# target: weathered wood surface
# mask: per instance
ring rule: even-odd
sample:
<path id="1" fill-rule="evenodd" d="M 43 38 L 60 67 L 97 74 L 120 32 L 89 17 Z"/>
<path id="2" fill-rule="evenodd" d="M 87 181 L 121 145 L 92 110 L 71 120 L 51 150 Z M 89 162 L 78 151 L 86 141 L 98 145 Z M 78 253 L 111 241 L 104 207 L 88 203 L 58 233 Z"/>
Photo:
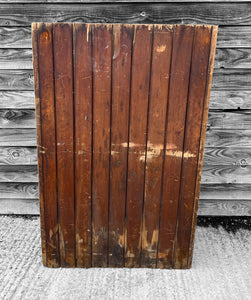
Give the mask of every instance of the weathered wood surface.
<path id="1" fill-rule="evenodd" d="M 5 166 L 1 166 L 0 169 L 0 182 L 38 182 L 38 176 L 37 167 L 36 165 L 26 166 L 18 166 L 18 170 L 15 165 L 9 165 Z"/>
<path id="2" fill-rule="evenodd" d="M 43 263 L 48 266 L 78 267 L 105 267 L 109 266 L 177 268 L 186 268 L 190 266 L 190 237 L 196 226 L 191 224 L 198 211 L 194 202 L 197 179 L 197 163 L 201 167 L 204 141 L 201 137 L 201 126 L 205 137 L 209 95 L 216 41 L 216 26 L 154 25 L 120 25 L 55 23 L 51 24 L 35 23 L 33 27 L 33 52 L 38 151 Z M 18 110 L 17 119 L 23 126 L 22 110 Z M 11 178 L 13 166 L 7 166 L 5 171 Z M 212 123 L 212 129 L 220 122 L 215 119 Z M 24 169 L 34 166 L 21 166 L 20 172 Z M 3 121 L 7 122 L 3 111 Z M 27 176 L 35 175 L 27 172 Z"/>
<path id="3" fill-rule="evenodd" d="M 0 109 L 35 109 L 34 95 L 34 91 L 0 91 Z"/>
<path id="4" fill-rule="evenodd" d="M 207 215 L 216 216 L 251 216 L 251 202 L 248 200 L 226 200 L 218 199 L 216 200 L 201 200 L 199 207 L 198 215 L 203 216 L 209 216 Z M 39 215 L 39 199 L 22 199 L 18 198 L 16 199 L 0 199 L 0 209 L 2 214 L 31 215 Z"/>
<path id="5" fill-rule="evenodd" d="M 23 110 L 11 109 L 0 109 L 0 128 L 36 128 L 35 117 L 35 111 L 33 110 L 29 110 L 21 109 Z"/>
<path id="6" fill-rule="evenodd" d="M 221 26 L 219 28 L 217 42 L 217 48 L 251 48 L 251 26 Z M 14 49 L 24 48 L 28 49 L 31 48 L 31 31 L 30 27 L 17 27 L 0 27 L 0 48 L 16 48 Z"/>
<path id="7" fill-rule="evenodd" d="M 0 165 L 37 165 L 37 149 L 34 147 L 0 147 Z"/>
<path id="8" fill-rule="evenodd" d="M 0 146 L 36 146 L 37 144 L 36 129 L 0 129 Z"/>
<path id="9" fill-rule="evenodd" d="M 195 2 L 194 0 L 115 0 L 113 1 L 111 2 L 119 3 L 139 3 L 141 2 L 146 3 L 148 2 L 153 3 L 158 2 L 156 3 L 168 2 L 166 3 L 171 2 L 177 3 L 182 2 L 183 3 Z M 34 0 L 5 0 L 7 1 L 1 0 L 0 3 L 34 3 Z M 35 2 L 38 3 L 67 3 L 70 1 L 68 0 L 39 0 Z M 75 0 L 71 2 L 74 3 L 100 3 L 100 0 Z M 218 2 L 220 1 L 218 0 L 198 0 L 197 2 L 202 2 L 200 3 L 207 2 Z M 236 0 L 221 0 L 220 2 L 226 2 L 224 3 L 232 2 L 236 2 Z M 102 2 L 106 3 L 110 3 L 111 1 L 112 0 L 103 0 Z M 239 0 L 239 2 L 250 2 L 250 0 Z"/>
<path id="10" fill-rule="evenodd" d="M 189 3 L 139 3 L 137 4 L 133 3 L 109 4 L 105 10 L 103 5 L 95 4 L 62 4 L 62 5 L 46 3 L 47 4 L 39 4 L 33 3 L 28 5 L 18 4 L 0 4 L 0 26 L 29 26 L 33 22 L 74 22 L 127 23 L 140 23 L 175 24 L 179 23 L 188 24 L 204 24 L 227 25 L 251 25 L 251 8 L 249 3 L 241 2 L 243 3 L 223 3 L 219 2 L 216 6 L 215 3 Z"/>
<path id="11" fill-rule="evenodd" d="M 251 90 L 251 69 L 215 69 L 213 77 L 212 90 L 227 90 L 225 91 L 232 90 Z M 33 91 L 33 70 L 0 70 L 0 91 L 3 90 L 14 91 L 12 90 L 23 91 Z"/>
<path id="12" fill-rule="evenodd" d="M 5 183 L 0 183 L 0 190 L 1 198 L 9 198 L 32 199 L 38 199 L 39 197 L 38 184 L 36 183 L 15 183 L 3 182 Z"/>
<path id="13" fill-rule="evenodd" d="M 244 68 L 251 69 L 251 48 L 220 48 L 218 47 L 216 51 L 215 58 L 215 62 L 214 69 L 222 68 L 231 69 L 237 69 Z M 32 49 L 9 49 L 0 49 L 0 69 L 32 69 Z"/>

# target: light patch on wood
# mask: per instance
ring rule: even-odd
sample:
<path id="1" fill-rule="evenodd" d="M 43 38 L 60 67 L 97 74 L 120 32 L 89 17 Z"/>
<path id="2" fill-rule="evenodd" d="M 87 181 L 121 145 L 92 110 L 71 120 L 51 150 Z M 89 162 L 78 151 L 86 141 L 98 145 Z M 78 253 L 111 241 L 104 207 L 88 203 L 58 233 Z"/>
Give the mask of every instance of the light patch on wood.
<path id="1" fill-rule="evenodd" d="M 115 59 L 119 56 L 120 52 L 120 34 L 121 28 L 118 24 L 118 26 L 114 26 L 114 46 L 113 46 L 115 50 L 113 55 L 113 59 Z"/>
<path id="2" fill-rule="evenodd" d="M 90 24 L 88 24 L 90 23 L 86 24 L 87 32 L 86 30 L 87 34 L 86 32 L 87 35 L 86 38 L 87 44 L 89 40 L 89 38 Z"/>
<path id="3" fill-rule="evenodd" d="M 83 243 L 83 239 L 81 238 L 80 237 L 78 233 L 76 235 L 76 240 L 77 244 L 82 244 Z"/>
<path id="4" fill-rule="evenodd" d="M 166 153 L 167 156 L 170 156 L 182 158 L 182 157 L 186 159 L 191 158 L 196 156 L 196 155 L 188 151 L 185 152 L 176 150 L 167 150 Z"/>
<path id="5" fill-rule="evenodd" d="M 162 46 L 158 46 L 156 49 L 157 52 L 160 53 L 164 52 L 166 49 L 166 45 L 160 45 Z"/>
<path id="6" fill-rule="evenodd" d="M 148 231 L 145 225 L 145 220 L 143 220 L 143 224 L 142 228 L 141 237 L 142 249 L 147 251 L 150 252 L 155 251 L 158 242 L 159 232 L 159 230 L 158 229 L 154 229 L 153 231 L 151 240 L 148 241 L 147 239 L 147 235 Z M 153 245 L 154 247 L 155 249 L 153 249 Z"/>

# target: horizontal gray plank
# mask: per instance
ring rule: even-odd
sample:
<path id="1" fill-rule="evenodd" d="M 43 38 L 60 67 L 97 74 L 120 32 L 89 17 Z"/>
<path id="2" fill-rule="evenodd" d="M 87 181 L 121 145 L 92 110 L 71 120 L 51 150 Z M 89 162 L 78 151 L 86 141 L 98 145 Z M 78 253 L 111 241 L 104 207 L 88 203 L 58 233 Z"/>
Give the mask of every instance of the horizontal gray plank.
<path id="1" fill-rule="evenodd" d="M 161 3 L 169 3 L 169 2 L 173 3 L 177 3 L 182 2 L 180 3 L 200 2 L 198 3 L 207 2 L 212 2 L 216 3 L 221 2 L 228 3 L 240 1 L 238 2 L 251 2 L 251 0 L 71 0 L 36 0 L 38 1 L 30 0 L 0 0 L 0 3 L 51 3 L 59 3 L 57 4 L 64 3 L 72 3 L 70 4 L 77 3 L 103 3 L 107 4 L 114 3 Z"/>
<path id="2" fill-rule="evenodd" d="M 251 201 L 239 200 L 232 201 L 216 200 L 204 200 L 199 202 L 198 215 L 201 216 L 251 216 Z M 39 204 L 39 199 L 0 199 L 0 214 L 7 214 L 12 215 L 10 214 L 25 215 L 40 215 Z"/>
<path id="3" fill-rule="evenodd" d="M 38 184 L 36 183 L 20 183 L 0 182 L 0 198 L 6 199 L 9 198 L 31 199 L 38 199 L 39 197 L 39 193 Z"/>
<path id="4" fill-rule="evenodd" d="M 25 166 L 23 166 L 8 165 L 4 166 L 0 166 L 0 182 L 38 182 L 38 174 L 37 167 L 36 165 L 30 166 L 23 165 Z"/>
<path id="5" fill-rule="evenodd" d="M 0 165 L 14 165 L 18 166 L 23 165 L 36 165 L 37 163 L 37 148 L 35 147 L 0 147 Z"/>
<path id="6" fill-rule="evenodd" d="M 251 90 L 251 69 L 215 69 L 213 75 L 212 90 Z M 33 70 L 0 70 L 0 90 L 17 91 L 33 91 Z"/>
<path id="7" fill-rule="evenodd" d="M 216 90 L 212 90 L 210 98 L 210 110 L 229 109 L 251 109 L 251 91 L 242 91 L 232 90 L 226 91 Z M 32 91 L 0 91 L 0 109 L 35 109 L 34 92 Z"/>
<path id="8" fill-rule="evenodd" d="M 217 48 L 216 50 L 214 69 L 221 68 L 251 68 L 251 48 Z M 32 64 L 32 49 L 13 49 L 9 48 L 7 49 L 0 49 L 0 69 L 32 69 L 33 65 Z"/>
<path id="9" fill-rule="evenodd" d="M 203 216 L 251 216 L 251 201 L 239 200 L 232 201 L 222 200 L 204 200 L 199 202 L 198 213 L 198 215 Z"/>
<path id="10" fill-rule="evenodd" d="M 219 111 L 213 110 L 209 111 L 208 122 L 207 126 L 212 130 L 217 129 L 230 129 L 234 130 L 245 129 L 251 129 L 251 110 L 245 110 L 223 111 Z M 35 115 L 35 111 L 30 109 L 0 109 L 0 128 L 36 128 Z"/>
<path id="11" fill-rule="evenodd" d="M 206 139 L 205 143 L 206 147 L 251 147 L 251 130 L 210 130 L 210 128 L 207 132 Z M 0 146 L 36 146 L 36 129 L 0 129 Z"/>
<path id="12" fill-rule="evenodd" d="M 221 26 L 218 30 L 217 44 L 217 48 L 251 48 L 251 26 Z M 16 48 L 14 49 L 23 48 L 32 48 L 31 39 L 31 30 L 30 26 L 28 27 L 19 27 L 13 26 L 15 27 L 0 27 L 0 48 Z"/>
<path id="13" fill-rule="evenodd" d="M 114 3 L 105 6 L 101 4 L 55 4 L 46 3 L 42 4 L 0 4 L 0 26 L 29 26 L 33 22 L 79 22 L 134 23 L 161 23 L 174 24 L 179 23 L 190 24 L 194 23 L 224 25 L 251 25 L 251 7 L 249 3 L 243 2 L 237 3 L 205 3 L 173 3 L 122 3 L 118 4 Z"/>

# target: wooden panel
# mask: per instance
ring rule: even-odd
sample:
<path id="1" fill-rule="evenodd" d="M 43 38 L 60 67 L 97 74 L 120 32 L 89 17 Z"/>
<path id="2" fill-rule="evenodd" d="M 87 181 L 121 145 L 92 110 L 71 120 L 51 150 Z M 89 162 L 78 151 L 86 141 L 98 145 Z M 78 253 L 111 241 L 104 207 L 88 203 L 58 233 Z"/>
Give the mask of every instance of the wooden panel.
<path id="1" fill-rule="evenodd" d="M 37 183 L 10 183 L 6 182 L 4 183 L 0 183 L 0 198 L 7 198 L 32 199 L 38 199 L 39 196 L 38 185 Z"/>
<path id="2" fill-rule="evenodd" d="M 0 165 L 36 165 L 37 163 L 37 152 L 36 148 L 32 147 L 0 147 Z"/>
<path id="3" fill-rule="evenodd" d="M 215 109 L 251 109 L 251 91 L 243 91 L 231 90 L 231 89 L 226 91 L 214 90 L 211 91 L 210 102 L 210 109 L 211 111 Z"/>
<path id="4" fill-rule="evenodd" d="M 225 200 L 206 200 L 200 201 L 199 206 L 198 215 L 203 216 L 251 216 L 251 201 L 247 201 L 243 200 L 238 200 L 233 201 Z"/>
<path id="5" fill-rule="evenodd" d="M 214 129 L 216 130 L 209 130 L 207 131 L 206 140 L 206 147 L 250 147 L 251 145 L 251 139 L 250 141 L 251 135 L 251 130 L 220 130 Z"/>
<path id="6" fill-rule="evenodd" d="M 197 3 L 147 3 L 137 4 L 131 3 L 111 4 L 104 9 L 104 6 L 99 4 L 87 4 L 83 3 L 78 5 L 66 4 L 59 5 L 46 3 L 41 4 L 31 3 L 27 9 L 27 5 L 17 4 L 0 4 L 0 26 L 28 26 L 33 22 L 81 22 L 134 23 L 140 23 L 175 24 L 179 23 L 188 24 L 198 23 L 203 24 L 228 25 L 251 25 L 251 8 L 249 3 L 241 3 L 218 3 L 216 6 L 215 3 L 202 3 L 198 6 Z"/>
<path id="7" fill-rule="evenodd" d="M 166 157 L 164 164 L 164 175 L 163 194 L 159 235 L 158 262 L 158 267 L 163 268 L 168 268 L 172 267 L 172 262 L 174 246 L 179 194 L 182 158 L 179 153 L 183 153 L 183 145 L 186 117 L 186 110 L 189 87 L 189 81 L 194 33 L 194 27 L 187 27 L 180 25 L 175 28 L 173 42 L 169 96 L 166 132 L 166 147 L 165 151 Z"/>
<path id="8" fill-rule="evenodd" d="M 131 68 L 132 43 L 133 33 L 133 27 L 126 25 L 119 25 L 114 27 L 113 32 L 113 55 L 112 78 L 112 108 L 111 131 L 111 149 L 110 172 L 110 192 L 109 215 L 109 251 L 108 256 L 109 262 L 109 266 L 114 267 L 124 267 L 125 235 L 125 211 L 127 187 L 127 157 L 128 153 L 127 142 L 128 142 L 130 90 Z"/>
<path id="9" fill-rule="evenodd" d="M 5 166 L 1 166 L 0 171 L 0 182 L 38 182 L 38 177 L 37 166 L 18 166 L 18 168 L 14 165 L 9 165 Z"/>
<path id="10" fill-rule="evenodd" d="M 149 2 L 152 3 L 156 3 L 154 2 L 160 3 L 164 2 L 165 3 L 172 2 L 176 3 L 183 2 L 185 3 L 194 2 L 194 0 L 146 0 L 129 0 L 131 1 L 125 0 L 114 0 L 112 2 L 119 3 L 123 3 L 123 2 L 127 3 L 129 2 L 134 3 L 138 3 L 142 2 L 145 3 Z M 0 3 L 34 3 L 34 0 L 0 0 Z M 68 0 L 39 0 L 35 2 L 38 3 L 67 3 L 70 1 Z M 100 3 L 100 0 L 86 0 L 83 2 L 90 3 Z M 232 2 L 236 2 L 236 0 L 221 0 L 220 2 L 227 2 L 225 3 Z M 82 0 L 75 0 L 71 2 L 74 3 L 81 3 L 84 1 Z M 111 2 L 111 0 L 104 0 L 101 2 L 107 3 L 111 3 Z M 199 0 L 196 2 L 209 2 L 208 0 Z M 239 2 L 250 2 L 250 0 L 239 0 Z M 218 2 L 220 1 L 218 0 L 210 0 L 210 2 Z"/>
<path id="11" fill-rule="evenodd" d="M 214 112 L 209 112 L 208 120 L 208 124 L 207 125 L 211 130 L 218 129 L 229 129 L 233 130 L 238 129 L 250 129 L 251 127 L 251 111 L 245 110 L 237 110 L 235 111 L 227 112 L 221 111 L 217 112 L 213 111 Z"/>
<path id="12" fill-rule="evenodd" d="M 75 24 L 73 26 L 74 50 L 74 81 L 75 103 L 75 182 L 76 220 L 75 222 L 76 226 L 75 230 L 76 238 L 76 262 L 78 267 L 90 267 L 91 265 L 92 254 L 91 243 L 91 210 L 92 178 L 92 45 L 91 43 L 92 39 L 90 27 L 89 25 Z"/>
<path id="13" fill-rule="evenodd" d="M 36 146 L 37 142 L 36 133 L 36 129 L 0 129 L 0 146 Z"/>
<path id="14" fill-rule="evenodd" d="M 163 167 L 164 157 L 165 132 L 168 92 L 170 72 L 171 56 L 173 29 L 171 26 L 161 26 L 155 25 L 153 35 L 153 43 L 151 73 L 151 79 L 149 105 L 147 139 L 147 150 L 146 157 L 145 180 L 144 203 L 142 231 L 141 235 L 142 241 L 141 267 L 156 267 L 157 255 L 157 250 L 159 235 L 159 218 L 162 184 Z"/>
<path id="15" fill-rule="evenodd" d="M 196 181 L 198 161 L 199 147 L 201 140 L 201 126 L 203 114 L 203 109 L 209 109 L 201 104 L 206 92 L 208 66 L 211 40 L 212 28 L 203 26 L 201 27 L 196 27 L 193 44 L 193 50 L 190 77 L 189 93 L 186 117 L 186 123 L 182 160 L 181 176 L 180 191 L 178 209 L 178 218 L 176 228 L 176 236 L 175 247 L 173 255 L 173 264 L 174 268 L 186 268 L 188 264 L 189 254 L 190 233 L 191 229 L 194 211 L 194 202 Z"/>
<path id="16" fill-rule="evenodd" d="M 73 80 L 72 41 L 72 25 L 66 24 L 54 24 L 53 29 L 54 71 L 55 80 L 56 124 L 57 156 L 57 181 L 58 201 L 60 225 L 59 229 L 60 247 L 60 263 L 62 267 L 75 267 L 75 212 L 74 189 L 74 126 L 73 95 Z M 49 127 L 45 132 L 49 133 Z M 53 69 L 51 66 L 51 72 Z"/>
<path id="17" fill-rule="evenodd" d="M 31 43 L 31 30 L 30 26 L 28 27 L 0 27 L 0 48 L 31 48 L 32 44 Z"/>
<path id="18" fill-rule="evenodd" d="M 92 195 L 93 199 L 92 214 L 92 263 L 93 267 L 106 267 L 108 262 L 108 220 L 109 198 L 109 177 L 110 145 L 110 125 L 111 103 L 111 80 L 112 40 L 112 25 L 96 25 L 93 29 L 93 58 L 94 62 L 93 69 L 93 188 Z"/>
<path id="19" fill-rule="evenodd" d="M 33 110 L 29 110 L 21 109 L 23 110 L 11 109 L 0 109 L 0 128 L 36 128 L 35 119 L 35 111 Z"/>
<path id="20" fill-rule="evenodd" d="M 15 215 L 39 215 L 39 200 L 37 199 L 0 199 L 0 214 L 5 214 L 10 215 L 14 214 Z"/>
<path id="21" fill-rule="evenodd" d="M 0 90 L 15 90 L 19 91 L 26 90 L 33 90 L 33 83 L 34 85 L 33 78 L 33 71 L 31 70 L 0 70 Z"/>
<path id="22" fill-rule="evenodd" d="M 37 136 L 39 175 L 40 203 L 42 243 L 43 256 L 46 256 L 46 263 L 44 260 L 43 264 L 54 268 L 59 266 L 59 247 L 58 224 L 57 197 L 57 190 L 56 157 L 55 124 L 54 91 L 53 56 L 52 29 L 52 25 L 44 25 L 36 26 L 34 23 L 33 28 L 34 37 L 33 40 L 33 45 L 35 53 L 34 58 L 35 95 L 37 130 Z M 50 207 L 50 209 L 45 208 Z"/>
<path id="23" fill-rule="evenodd" d="M 0 109 L 35 109 L 34 96 L 34 92 L 32 91 L 16 91 L 18 92 L 12 91 L 0 91 Z"/>
<path id="24" fill-rule="evenodd" d="M 129 134 L 129 142 L 128 146 L 129 150 L 128 157 L 127 201 L 126 208 L 126 237 L 125 260 L 125 267 L 140 267 L 141 236 L 142 214 L 144 191 L 145 168 L 146 150 L 146 137 L 147 127 L 148 105 L 149 88 L 150 78 L 151 53 L 152 43 L 152 25 L 136 25 L 134 29 L 132 64 L 131 95 Z M 145 51 L 142 53 L 142 48 Z"/>

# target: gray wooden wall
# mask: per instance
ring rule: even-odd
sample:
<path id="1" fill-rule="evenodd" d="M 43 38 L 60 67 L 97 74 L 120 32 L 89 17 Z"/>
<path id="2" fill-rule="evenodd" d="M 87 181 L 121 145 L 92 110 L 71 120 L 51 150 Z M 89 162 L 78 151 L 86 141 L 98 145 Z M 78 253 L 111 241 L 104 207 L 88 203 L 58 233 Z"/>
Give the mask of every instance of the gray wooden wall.
<path id="1" fill-rule="evenodd" d="M 251 215 L 251 56 L 251 2 L 212 1 L 208 2 L 202 1 L 195 3 L 187 1 L 164 1 L 139 1 L 132 3 L 134 1 L 99 1 L 95 0 L 81 1 L 74 1 L 70 4 L 65 1 L 0 0 L 0 213 L 31 214 L 39 214 L 37 174 L 36 137 L 34 105 L 31 39 L 31 31 L 30 26 L 32 22 L 99 22 L 142 23 L 165 23 L 169 24 L 178 23 L 190 24 L 201 23 L 219 25 L 219 29 L 209 115 L 199 210 L 199 215 Z"/>

